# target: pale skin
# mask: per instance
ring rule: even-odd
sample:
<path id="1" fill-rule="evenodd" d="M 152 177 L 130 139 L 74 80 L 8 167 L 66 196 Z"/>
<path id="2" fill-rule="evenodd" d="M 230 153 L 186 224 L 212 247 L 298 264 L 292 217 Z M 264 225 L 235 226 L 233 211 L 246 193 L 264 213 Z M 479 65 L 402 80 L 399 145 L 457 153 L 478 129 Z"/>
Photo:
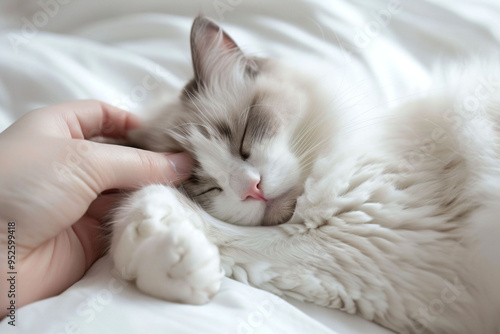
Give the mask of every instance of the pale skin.
<path id="1" fill-rule="evenodd" d="M 8 222 L 15 222 L 15 233 L 16 309 L 24 305 L 59 294 L 81 278 L 89 267 L 100 257 L 105 246 L 101 225 L 109 218 L 109 211 L 126 192 L 153 183 L 177 185 L 187 178 L 192 166 L 192 160 L 187 154 L 156 153 L 127 147 L 94 142 L 88 140 L 96 136 L 123 138 L 127 131 L 140 126 L 137 117 L 130 113 L 98 101 L 87 100 L 71 102 L 43 108 L 28 113 L 0 134 L 0 278 L 2 282 L 0 294 L 0 319 L 5 317 L 12 298 L 8 298 L 7 272 L 11 271 L 7 266 L 7 250 Z M 123 191 L 102 195 L 108 189 L 119 189 Z"/>

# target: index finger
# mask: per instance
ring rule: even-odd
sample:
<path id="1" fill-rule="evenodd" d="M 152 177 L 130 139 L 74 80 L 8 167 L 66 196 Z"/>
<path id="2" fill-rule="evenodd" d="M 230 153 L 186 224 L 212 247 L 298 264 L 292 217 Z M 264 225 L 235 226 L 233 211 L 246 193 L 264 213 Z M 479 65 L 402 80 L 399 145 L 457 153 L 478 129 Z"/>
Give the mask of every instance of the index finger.
<path id="1" fill-rule="evenodd" d="M 100 136 L 115 138 L 124 137 L 127 131 L 139 126 L 139 121 L 138 117 L 131 113 L 98 100 L 78 100 L 80 101 L 69 102 L 39 109 L 34 112 L 43 113 L 49 113 L 62 122 L 62 126 L 66 126 L 72 138 L 79 139 L 89 139 L 93 137 Z"/>

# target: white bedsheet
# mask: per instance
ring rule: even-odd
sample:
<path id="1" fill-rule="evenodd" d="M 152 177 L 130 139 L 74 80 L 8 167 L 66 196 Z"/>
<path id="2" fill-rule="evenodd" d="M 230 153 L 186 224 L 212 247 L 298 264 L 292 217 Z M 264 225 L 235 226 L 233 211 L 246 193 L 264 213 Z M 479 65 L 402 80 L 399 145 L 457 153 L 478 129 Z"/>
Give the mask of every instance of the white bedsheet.
<path id="1" fill-rule="evenodd" d="M 500 2 L 493 0 L 434 1 L 376 0 L 338 0 L 320 1 L 278 0 L 272 1 L 230 0 L 190 1 L 156 0 L 2 0 L 0 4 L 0 132 L 28 110 L 68 100 L 92 98 L 100 99 L 140 114 L 144 106 L 168 91 L 176 91 L 192 75 L 188 37 L 193 17 L 202 12 L 219 21 L 241 46 L 257 54 L 283 58 L 298 64 L 317 61 L 327 62 L 325 72 L 342 75 L 358 75 L 360 82 L 368 79 L 376 83 L 377 93 L 390 106 L 415 89 L 425 87 L 429 80 L 430 69 L 437 58 L 469 52 L 480 53 L 500 47 Z M 28 305 L 18 310 L 17 328 L 13 328 L 4 321 L 0 323 L 0 333 L 312 333 L 388 333 L 388 331 L 361 319 L 341 312 L 294 301 L 289 302 L 267 293 L 225 278 L 220 294 L 206 306 L 193 306 L 168 303 L 141 294 L 131 285 L 125 285 L 111 276 L 109 258 L 104 258 L 95 264 L 82 280 L 59 296 Z"/>

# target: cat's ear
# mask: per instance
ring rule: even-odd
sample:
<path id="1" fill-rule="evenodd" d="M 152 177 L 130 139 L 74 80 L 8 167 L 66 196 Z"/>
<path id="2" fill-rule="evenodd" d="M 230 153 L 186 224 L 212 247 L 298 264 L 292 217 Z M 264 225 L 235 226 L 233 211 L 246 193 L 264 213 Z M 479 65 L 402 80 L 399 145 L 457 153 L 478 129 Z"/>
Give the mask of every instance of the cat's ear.
<path id="1" fill-rule="evenodd" d="M 220 28 L 215 22 L 208 18 L 203 16 L 198 16 L 193 23 L 191 31 L 191 49 L 194 72 L 196 82 L 204 84 L 210 81 L 218 75 L 223 75 L 232 71 L 241 71 L 247 75 L 254 76 L 258 71 L 258 63 L 253 59 L 245 56 L 238 46 L 229 35 Z"/>

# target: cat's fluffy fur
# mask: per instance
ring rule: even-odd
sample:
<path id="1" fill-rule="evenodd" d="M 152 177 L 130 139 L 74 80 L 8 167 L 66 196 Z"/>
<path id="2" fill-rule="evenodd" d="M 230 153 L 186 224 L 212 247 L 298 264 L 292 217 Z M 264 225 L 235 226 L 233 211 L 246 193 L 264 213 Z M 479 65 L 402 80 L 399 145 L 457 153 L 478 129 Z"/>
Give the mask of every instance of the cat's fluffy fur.
<path id="1" fill-rule="evenodd" d="M 149 125 L 133 133 L 130 139 L 136 145 L 157 151 L 188 150 L 198 162 L 193 177 L 185 186 L 186 193 L 161 185 L 148 186 L 132 195 L 116 214 L 111 249 L 116 268 L 123 277 L 136 280 L 138 287 L 148 293 L 165 299 L 191 303 L 205 303 L 217 292 L 224 269 L 225 275 L 280 295 L 284 295 L 357 314 L 399 333 L 500 333 L 500 253 L 497 243 L 500 238 L 500 67 L 497 61 L 475 62 L 453 68 L 435 80 L 440 83 L 426 93 L 394 110 L 374 111 L 340 108 L 334 96 L 343 93 L 330 86 L 322 88 L 314 81 L 275 60 L 246 57 L 231 39 L 207 18 L 199 17 L 194 22 L 191 38 L 195 76 L 180 97 L 173 99 Z M 244 199 L 240 193 L 254 176 L 260 177 L 262 190 L 270 202 Z M 274 226 L 238 226 L 234 225 L 280 225 Z"/>

